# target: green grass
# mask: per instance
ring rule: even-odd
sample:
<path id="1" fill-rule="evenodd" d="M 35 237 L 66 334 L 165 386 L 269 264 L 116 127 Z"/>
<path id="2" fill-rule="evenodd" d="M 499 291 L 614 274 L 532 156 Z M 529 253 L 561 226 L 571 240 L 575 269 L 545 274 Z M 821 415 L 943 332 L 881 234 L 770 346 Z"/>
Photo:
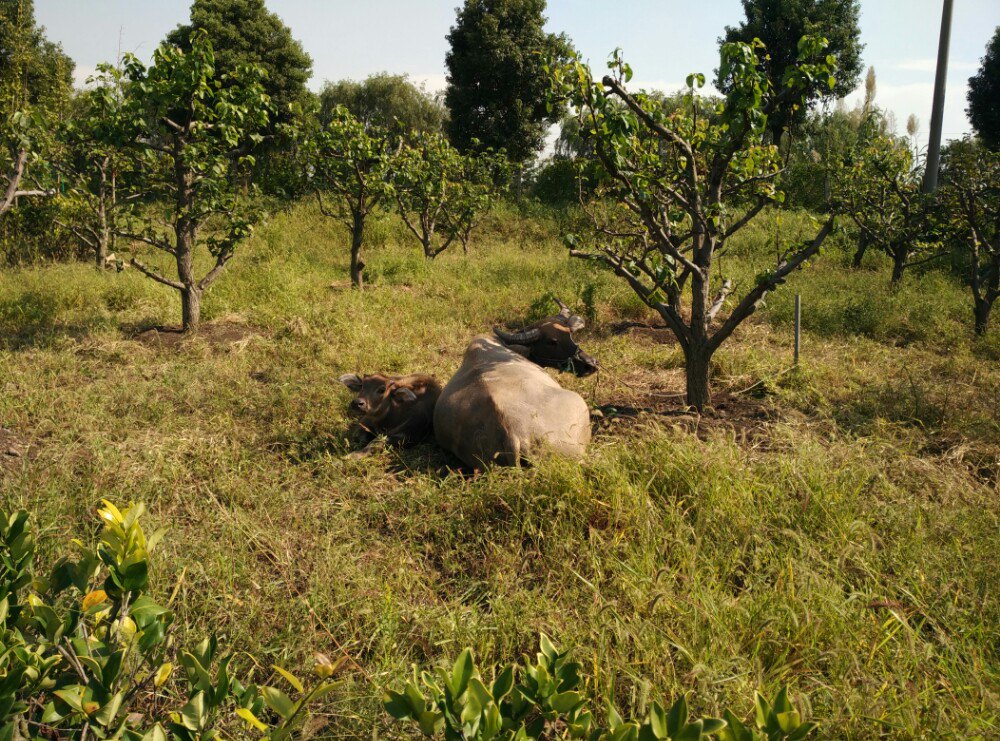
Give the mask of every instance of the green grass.
<path id="1" fill-rule="evenodd" d="M 361 294 L 347 288 L 345 236 L 307 204 L 275 217 L 239 254 L 205 300 L 205 319 L 249 324 L 256 334 L 230 347 L 196 339 L 178 348 L 155 348 L 131 338 L 141 328 L 179 322 L 178 297 L 134 272 L 100 274 L 84 263 L 0 272 L 0 424 L 31 444 L 31 452 L 0 467 L 0 503 L 32 511 L 46 557 L 68 549 L 68 538 L 92 535 L 98 500 L 144 501 L 171 534 L 154 556 L 158 597 L 171 595 L 187 636 L 216 632 L 226 645 L 253 653 L 263 665 L 306 666 L 314 650 L 337 656 L 339 643 L 359 663 L 322 711 L 326 737 L 403 735 L 380 710 L 380 695 L 418 665 L 454 656 L 468 644 L 485 665 L 533 649 L 539 630 L 574 648 L 599 696 L 639 713 L 649 698 L 688 692 L 698 713 L 751 712 L 752 690 L 790 683 L 795 700 L 824 721 L 823 736 L 997 736 L 1000 681 L 999 551 L 1000 345 L 997 334 L 972 340 L 969 297 L 958 281 L 936 272 L 910 276 L 895 294 L 876 255 L 862 272 L 846 269 L 846 236 L 785 287 L 718 353 L 713 370 L 720 412 L 699 422 L 679 413 L 682 359 L 675 343 L 610 331 L 621 320 L 655 321 L 613 277 L 567 258 L 552 220 L 497 212 L 466 259 L 456 252 L 427 264 L 393 219 L 377 222 L 368 259 L 373 286 Z M 543 315 L 550 290 L 595 317 L 580 341 L 607 369 L 594 378 L 559 378 L 595 405 L 650 407 L 651 414 L 605 420 L 583 465 L 550 460 L 530 470 L 494 470 L 471 480 L 442 470 L 448 459 L 428 445 L 359 462 L 344 461 L 347 393 L 335 380 L 346 371 L 432 372 L 447 379 L 470 337 L 495 325 Z M 762 217 L 723 260 L 725 269 L 745 280 L 765 264 L 775 238 L 798 239 L 811 228 L 804 214 Z M 792 296 L 804 296 L 804 363 L 790 372 Z"/>

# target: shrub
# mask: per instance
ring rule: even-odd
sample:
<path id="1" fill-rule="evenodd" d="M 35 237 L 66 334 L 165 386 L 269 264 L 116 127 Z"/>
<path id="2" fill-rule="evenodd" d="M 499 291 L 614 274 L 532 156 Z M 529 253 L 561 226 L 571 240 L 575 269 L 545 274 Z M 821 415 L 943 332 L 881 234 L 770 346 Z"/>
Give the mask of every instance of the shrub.
<path id="1" fill-rule="evenodd" d="M 559 651 L 549 638 L 542 633 L 536 661 L 510 664 L 498 672 L 488 687 L 474 664 L 470 648 L 465 649 L 451 668 L 416 674 L 401 692 L 388 691 L 383 702 L 387 712 L 395 718 L 414 722 L 426 737 L 442 735 L 447 739 L 510 739 L 565 738 L 619 741 L 702 739 L 714 736 L 725 741 L 805 739 L 817 724 L 804 722 L 788 700 L 786 688 L 780 690 L 773 704 L 756 694 L 756 729 L 751 729 L 727 709 L 723 718 L 690 718 L 685 696 L 680 697 L 668 708 L 653 700 L 645 719 L 627 721 L 611 706 L 606 727 L 597 721 L 581 677 L 581 665 L 571 660 L 569 651 Z"/>
<path id="2" fill-rule="evenodd" d="M 149 741 L 208 739 L 216 736 L 214 729 L 238 718 L 269 739 L 286 739 L 304 722 L 306 705 L 335 689 L 335 683 L 321 682 L 308 690 L 298 678 L 275 666 L 275 670 L 296 691 L 294 700 L 280 689 L 238 680 L 231 668 L 233 653 L 222 654 L 214 636 L 189 649 L 175 648 L 172 633 L 173 613 L 149 597 L 149 553 L 164 534 L 161 530 L 147 537 L 139 522 L 145 508 L 141 503 L 121 511 L 108 501 L 98 512 L 105 527 L 95 548 L 76 541 L 77 557 L 60 559 L 46 577 L 34 572 L 34 540 L 25 511 L 0 516 L 0 738 L 41 737 L 110 738 Z M 337 667 L 321 661 L 316 674 L 329 678 Z"/>

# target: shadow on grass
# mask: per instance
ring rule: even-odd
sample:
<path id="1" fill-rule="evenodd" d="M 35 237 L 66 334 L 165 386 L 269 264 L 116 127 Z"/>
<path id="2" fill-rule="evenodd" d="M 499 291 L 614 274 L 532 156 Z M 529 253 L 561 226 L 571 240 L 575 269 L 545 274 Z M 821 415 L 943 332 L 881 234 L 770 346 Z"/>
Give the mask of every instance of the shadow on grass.
<path id="1" fill-rule="evenodd" d="M 106 317 L 96 316 L 80 321 L 67 322 L 57 319 L 67 308 L 56 296 L 37 291 L 28 291 L 15 298 L 0 303 L 0 348 L 13 351 L 49 346 L 62 338 L 78 339 L 107 324 Z"/>

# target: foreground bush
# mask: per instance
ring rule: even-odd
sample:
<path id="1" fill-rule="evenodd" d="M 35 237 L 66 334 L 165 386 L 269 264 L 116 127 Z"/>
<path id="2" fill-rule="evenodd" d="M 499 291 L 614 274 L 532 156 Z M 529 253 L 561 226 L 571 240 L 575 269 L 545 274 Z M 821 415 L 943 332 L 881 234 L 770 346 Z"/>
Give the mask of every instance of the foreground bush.
<path id="1" fill-rule="evenodd" d="M 805 739 L 817 724 L 803 721 L 788 699 L 785 687 L 779 693 L 773 705 L 758 693 L 756 697 L 756 729 L 750 728 L 727 709 L 721 718 L 690 718 L 685 696 L 680 697 L 669 709 L 653 700 L 644 719 L 626 721 L 613 707 L 608 709 L 608 726 L 600 725 L 591 709 L 591 700 L 581 682 L 581 665 L 571 660 L 568 651 L 559 651 L 543 633 L 535 663 L 526 656 L 523 665 L 515 663 L 502 668 L 488 687 L 475 666 L 469 649 L 464 650 L 450 671 L 440 667 L 436 673 L 423 672 L 407 684 L 402 692 L 388 691 L 384 702 L 386 710 L 397 719 L 414 721 L 425 736 L 443 735 L 447 739 L 505 739 L 568 738 L 601 741 L 633 741 L 663 739 L 699 741 L 713 736 L 724 741 Z"/>
<path id="2" fill-rule="evenodd" d="M 278 667 L 274 668 L 296 692 L 295 700 L 278 688 L 238 680 L 230 667 L 233 654 L 221 654 L 214 636 L 189 649 L 176 646 L 171 633 L 173 614 L 149 597 L 149 552 L 162 537 L 162 530 L 147 538 L 139 522 L 145 508 L 140 503 L 122 512 L 106 501 L 99 513 L 105 527 L 95 548 L 76 541 L 77 559 L 61 559 L 47 576 L 37 575 L 33 567 L 34 541 L 25 511 L 3 517 L 0 526 L 0 739 L 36 738 L 121 739 L 152 741 L 209 739 L 217 737 L 216 727 L 239 724 L 241 732 L 276 740 L 288 738 L 306 720 L 305 706 L 333 690 L 336 685 L 325 681 L 307 690 L 300 680 Z M 316 674 L 329 678 L 337 667 L 321 661 Z"/>

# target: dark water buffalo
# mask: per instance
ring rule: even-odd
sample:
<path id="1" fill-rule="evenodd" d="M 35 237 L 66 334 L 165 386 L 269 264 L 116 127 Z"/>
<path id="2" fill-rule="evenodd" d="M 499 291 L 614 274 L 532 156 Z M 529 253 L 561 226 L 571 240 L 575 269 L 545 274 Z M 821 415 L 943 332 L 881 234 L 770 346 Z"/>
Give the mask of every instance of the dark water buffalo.
<path id="1" fill-rule="evenodd" d="M 585 401 L 577 393 L 564 389 L 538 366 L 542 365 L 571 371 L 583 377 L 597 370 L 597 362 L 581 350 L 572 337 L 572 331 L 583 327 L 583 320 L 560 303 L 561 312 L 519 332 L 511 333 L 496 330 L 496 336 L 481 336 L 474 339 L 465 352 L 461 366 L 443 390 L 434 411 L 434 429 L 437 442 L 473 469 L 491 464 L 516 465 L 546 451 L 570 457 L 583 457 L 591 436 L 589 409 Z"/>
<path id="2" fill-rule="evenodd" d="M 433 411 L 442 389 L 440 383 L 432 376 L 420 374 L 401 376 L 388 376 L 377 374 L 361 377 L 350 373 L 340 377 L 339 381 L 357 394 L 349 408 L 358 418 L 351 428 L 349 436 L 352 441 L 365 446 L 352 456 L 362 456 L 368 454 L 378 446 L 380 436 L 385 436 L 389 445 L 406 447 L 422 442 L 433 434 Z"/>

